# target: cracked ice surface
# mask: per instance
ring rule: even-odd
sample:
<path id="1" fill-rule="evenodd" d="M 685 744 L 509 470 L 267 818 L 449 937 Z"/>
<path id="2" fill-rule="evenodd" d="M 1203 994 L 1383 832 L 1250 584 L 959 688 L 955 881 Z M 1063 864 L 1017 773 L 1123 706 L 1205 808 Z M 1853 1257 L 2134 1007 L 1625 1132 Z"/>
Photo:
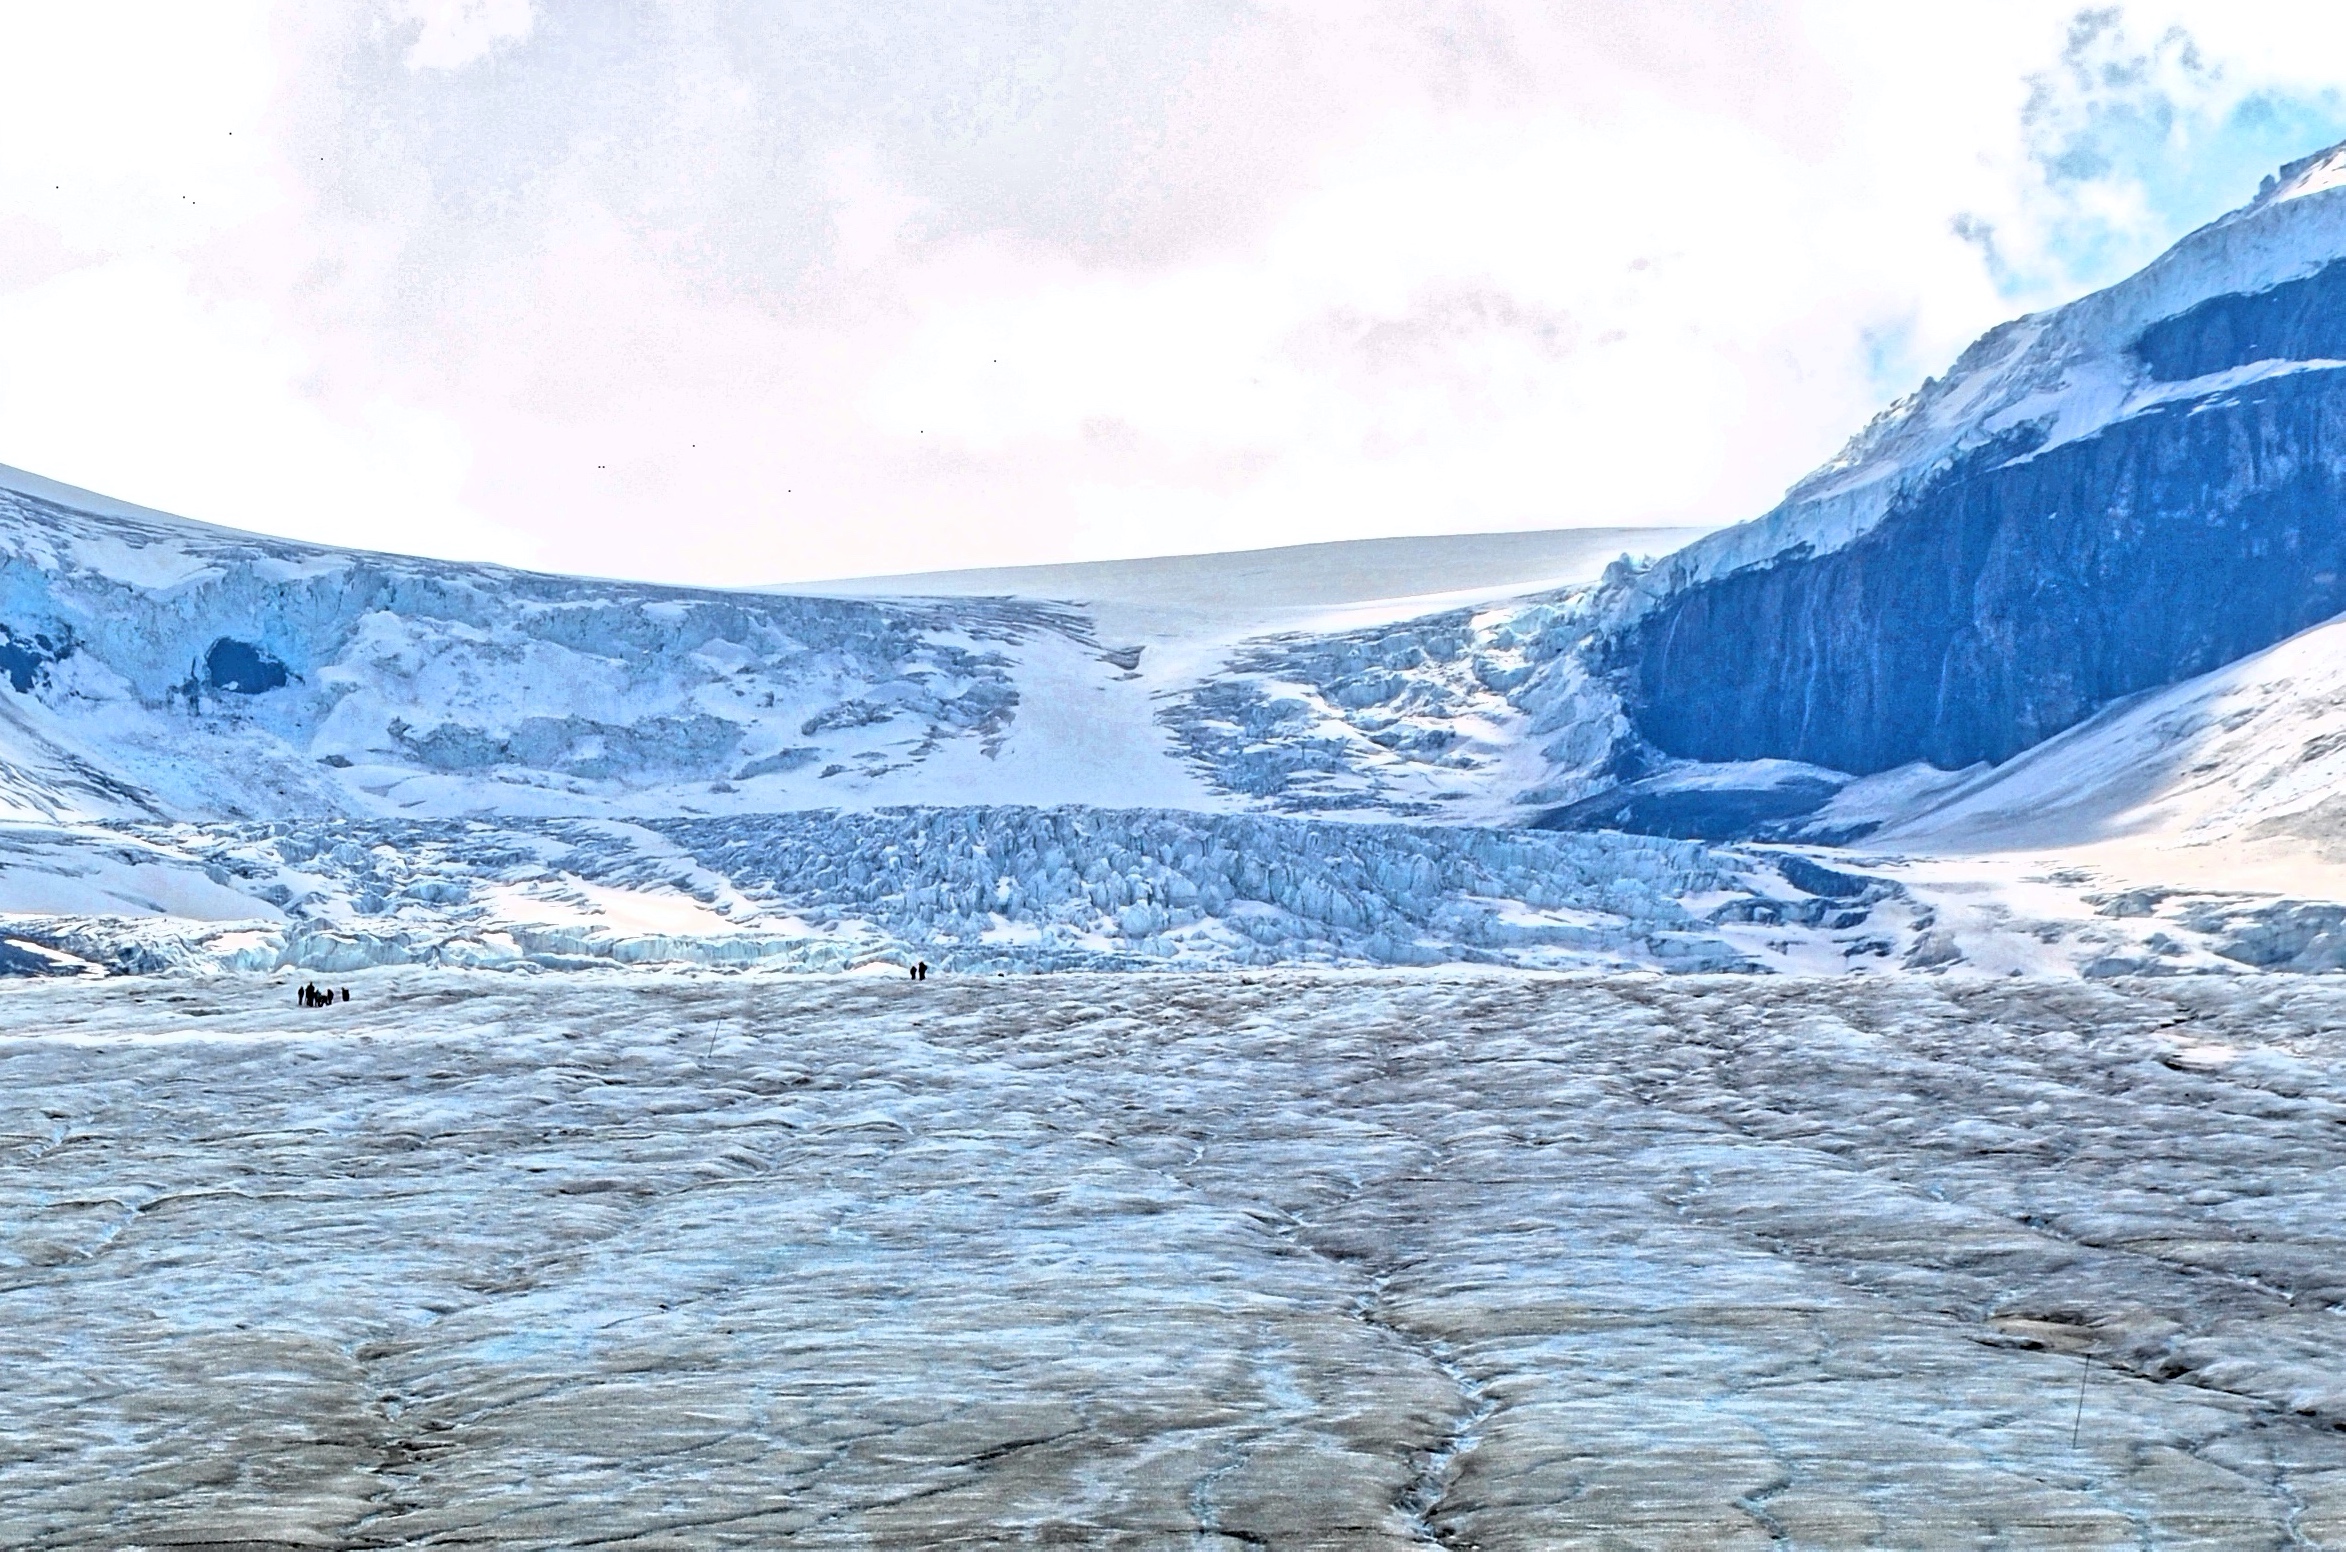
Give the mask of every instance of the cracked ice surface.
<path id="1" fill-rule="evenodd" d="M 1 991 L 0 1541 L 10 1545 L 928 1545 L 996 1539 L 1144 1546 L 1936 1545 L 2293 1545 L 2346 1538 L 2346 1261 L 2338 1169 L 2346 1159 L 2346 990 L 2321 981 L 1997 982 L 1308 972 L 962 979 L 514 976 L 373 971 L 333 1013 L 294 1009 L 285 987 L 238 980 L 21 983 Z"/>

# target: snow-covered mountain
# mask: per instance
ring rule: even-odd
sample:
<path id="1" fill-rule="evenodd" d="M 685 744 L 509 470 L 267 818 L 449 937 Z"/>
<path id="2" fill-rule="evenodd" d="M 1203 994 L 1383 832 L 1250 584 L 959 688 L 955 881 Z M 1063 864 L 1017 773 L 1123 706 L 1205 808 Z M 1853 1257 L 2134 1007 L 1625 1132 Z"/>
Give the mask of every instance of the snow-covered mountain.
<path id="1" fill-rule="evenodd" d="M 672 812 L 689 807 L 804 806 L 890 778 L 897 801 L 937 791 L 1089 798 L 1056 786 L 1080 773 L 1100 785 L 1137 778 L 1151 799 L 1194 797 L 1172 761 L 1129 773 L 1069 762 L 1048 744 L 1053 711 L 1087 689 L 1104 707 L 1117 672 L 1080 613 L 1047 604 L 978 599 L 947 606 L 739 594 L 588 581 L 289 543 L 118 509 L 12 476 L 0 481 L 0 801 L 26 813 L 198 818 L 473 812 Z"/>
<path id="2" fill-rule="evenodd" d="M 1919 764 L 1948 771 L 2011 758 L 2124 697 L 2222 667 L 2346 608 L 2346 146 L 2288 167 L 2257 196 L 2116 287 L 1993 331 L 1759 519 L 1725 531 L 1618 530 L 1411 540 L 733 592 L 567 578 L 302 545 L 195 525 L 0 472 L 0 808 L 54 818 L 720 815 L 910 804 L 1087 805 L 1656 831 L 1691 836 L 1820 834 L 1809 819 L 1854 779 Z"/>
<path id="3" fill-rule="evenodd" d="M 1376 541 L 1350 560 L 1346 548 L 1068 569 L 973 596 L 906 596 L 903 584 L 859 584 L 830 593 L 697 590 L 555 576 L 319 547 L 193 524 L 0 470 L 0 811 L 51 818 L 730 814 L 925 802 L 1316 809 L 1488 818 L 1510 812 L 1520 711 L 1500 691 L 1524 648 L 1477 642 L 1464 623 L 1576 598 L 1624 549 L 1665 550 L 1686 530 L 1615 530 L 1426 541 Z M 1284 667 L 1310 681 L 1281 696 Z M 1265 777 L 1266 761 L 1311 780 Z"/>
<path id="4" fill-rule="evenodd" d="M 1406 540 L 740 591 L 651 586 L 318 547 L 195 524 L 0 469 L 0 820 L 0 911 L 26 913 L 8 953 L 138 961 L 124 913 L 215 923 L 173 950 L 189 963 L 558 960 L 651 941 L 692 962 L 796 962 L 927 951 L 962 964 L 1432 962 L 2042 967 L 2032 943 L 2070 967 L 2346 962 L 2346 909 L 2212 897 L 2135 928 L 2117 842 L 2148 837 L 2186 872 L 2191 842 L 2334 849 L 2344 638 L 2329 621 L 2346 600 L 2346 146 L 2288 167 L 2254 199 L 2116 287 L 1993 331 L 1759 519 L 1727 531 L 1603 530 Z M 1928 858 L 2020 856 L 2035 847 L 2104 849 L 1978 909 Z M 1523 827 L 1865 845 L 1867 874 L 1751 850 L 1519 837 Z"/>
<path id="5" fill-rule="evenodd" d="M 2107 290 L 1991 330 L 1947 372 L 1886 412 L 1767 516 L 1696 542 L 1592 603 L 1601 624 L 1581 719 L 1616 709 L 1624 732 L 1583 767 L 1593 790 L 1616 778 L 1649 783 L 1596 810 L 1641 812 L 1690 778 L 1676 763 L 1800 762 L 1820 803 L 1844 781 L 1921 762 L 1946 770 L 2009 759 L 2124 697 L 2214 670 L 2346 609 L 2346 281 L 2346 146 L 2285 167 L 2248 205 L 2189 235 L 2140 273 Z M 1761 764 L 1756 786 L 1781 791 L 1782 770 Z"/>

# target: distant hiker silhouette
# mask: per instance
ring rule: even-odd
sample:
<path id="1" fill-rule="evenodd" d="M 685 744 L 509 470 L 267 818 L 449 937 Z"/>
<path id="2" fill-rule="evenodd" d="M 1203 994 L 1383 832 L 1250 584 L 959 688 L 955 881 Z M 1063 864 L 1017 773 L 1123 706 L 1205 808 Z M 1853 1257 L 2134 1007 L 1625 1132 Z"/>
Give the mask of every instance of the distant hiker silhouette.
<path id="1" fill-rule="evenodd" d="M 917 963 L 916 972 L 916 978 L 925 982 L 929 968 L 925 961 Z"/>

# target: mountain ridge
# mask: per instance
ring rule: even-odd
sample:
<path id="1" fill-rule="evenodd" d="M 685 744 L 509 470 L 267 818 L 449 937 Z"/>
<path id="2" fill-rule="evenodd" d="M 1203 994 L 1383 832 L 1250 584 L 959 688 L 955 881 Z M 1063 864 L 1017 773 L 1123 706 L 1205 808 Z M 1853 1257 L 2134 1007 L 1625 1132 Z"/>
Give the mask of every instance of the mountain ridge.
<path id="1" fill-rule="evenodd" d="M 1577 775 L 1591 796 L 1613 785 L 1677 781 L 1680 768 L 1791 761 L 1854 779 L 1922 763 L 1949 770 L 2010 759 L 2124 697 L 2188 679 L 2270 646 L 2346 608 L 2346 375 L 2346 331 L 2329 322 L 2346 289 L 2346 144 L 2291 163 L 2248 204 L 2189 234 L 2137 274 L 2073 302 L 1990 329 L 1948 371 L 1885 412 L 1767 515 L 1703 539 L 1596 596 L 1583 716 L 1615 715 L 1620 736 L 1587 752 Z"/>
<path id="2" fill-rule="evenodd" d="M 1494 825 L 1659 826 L 1712 835 L 1796 834 L 1844 789 L 1886 772 L 2008 761 L 2117 702 L 2260 652 L 2346 606 L 2346 380 L 2326 352 L 2346 273 L 2346 145 L 2289 164 L 2247 205 L 2189 234 L 2135 277 L 1990 331 L 1756 520 L 1679 543 L 1687 530 L 1576 530 L 1395 540 L 736 590 L 583 578 L 335 548 L 195 523 L 0 470 L 0 807 L 46 819 L 662 815 L 674 818 L 945 803 L 1070 804 Z"/>

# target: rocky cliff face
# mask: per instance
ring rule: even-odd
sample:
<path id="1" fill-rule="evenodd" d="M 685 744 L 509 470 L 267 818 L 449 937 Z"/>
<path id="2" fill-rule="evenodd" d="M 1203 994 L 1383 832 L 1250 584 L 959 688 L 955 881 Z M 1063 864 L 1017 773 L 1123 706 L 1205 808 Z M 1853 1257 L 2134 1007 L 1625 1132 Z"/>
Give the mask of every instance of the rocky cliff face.
<path id="1" fill-rule="evenodd" d="M 1636 584 L 1593 649 L 1593 666 L 1615 687 L 1637 744 L 1615 767 L 1630 773 L 1660 757 L 1708 762 L 1787 760 L 1863 774 L 1921 761 L 1950 768 L 2009 758 L 2127 695 L 2209 671 L 2346 610 L 2346 185 L 2346 146 L 2288 168 L 2253 204 L 2190 236 L 2137 277 L 2068 307 L 2003 326 L 1863 435 L 1766 518 L 1697 545 Z"/>
<path id="2" fill-rule="evenodd" d="M 1613 645 L 1639 732 L 1665 754 L 1706 761 L 1786 758 L 1863 774 L 1922 760 L 1948 769 L 2008 758 L 2125 695 L 2190 677 L 2267 646 L 2346 607 L 2346 376 L 2312 370 L 2146 411 L 2080 440 L 2031 454 L 2025 433 L 1965 458 L 1849 546 L 1733 573 L 1674 595 Z"/>

